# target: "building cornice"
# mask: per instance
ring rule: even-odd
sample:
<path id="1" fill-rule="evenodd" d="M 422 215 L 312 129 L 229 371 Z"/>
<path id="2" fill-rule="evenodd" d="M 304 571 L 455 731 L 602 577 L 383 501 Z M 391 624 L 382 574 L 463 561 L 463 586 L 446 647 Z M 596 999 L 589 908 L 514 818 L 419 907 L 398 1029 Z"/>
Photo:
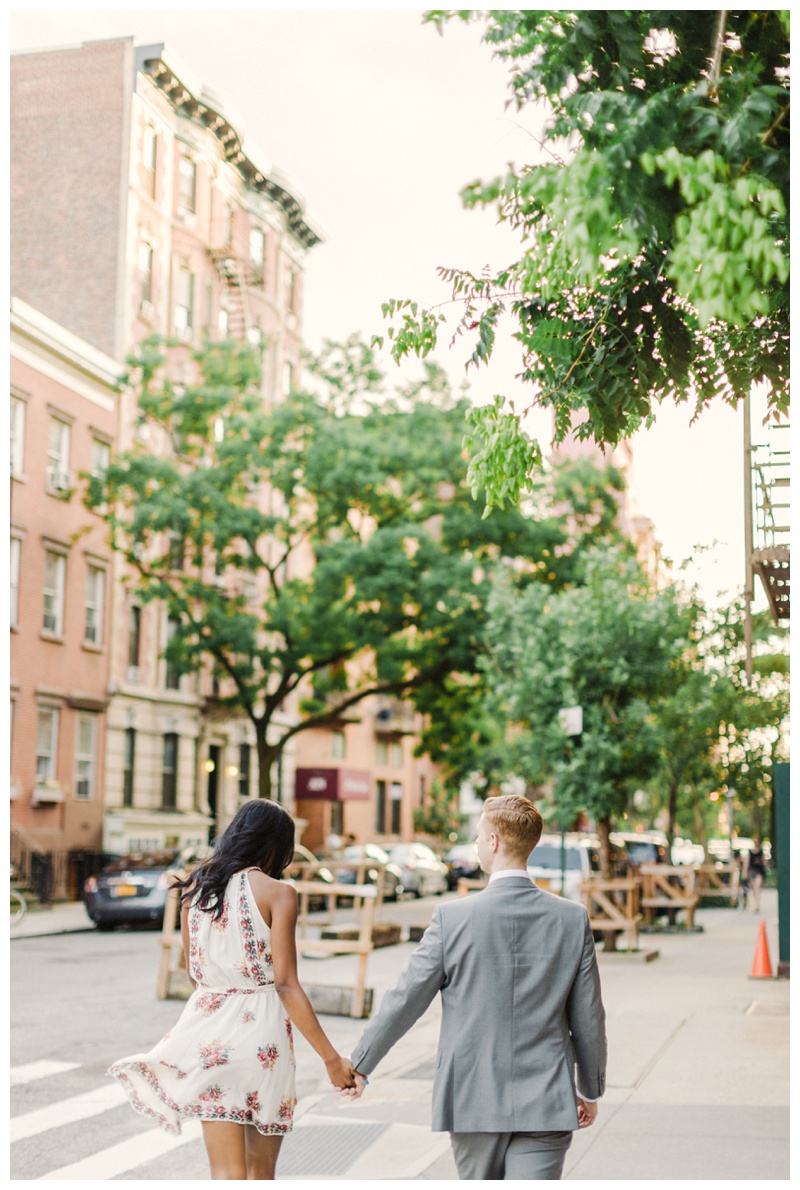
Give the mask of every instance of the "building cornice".
<path id="1" fill-rule="evenodd" d="M 208 129 L 221 144 L 225 158 L 237 171 L 247 186 L 256 193 L 262 194 L 284 211 L 291 231 L 306 248 L 311 248 L 322 241 L 322 237 L 305 218 L 301 203 L 273 173 L 262 171 L 252 162 L 243 150 L 243 138 L 229 120 L 220 103 L 208 90 L 199 85 L 187 82 L 186 70 L 168 56 L 163 45 L 151 45 L 136 48 L 136 70 L 146 74 L 165 96 L 176 112 Z"/>

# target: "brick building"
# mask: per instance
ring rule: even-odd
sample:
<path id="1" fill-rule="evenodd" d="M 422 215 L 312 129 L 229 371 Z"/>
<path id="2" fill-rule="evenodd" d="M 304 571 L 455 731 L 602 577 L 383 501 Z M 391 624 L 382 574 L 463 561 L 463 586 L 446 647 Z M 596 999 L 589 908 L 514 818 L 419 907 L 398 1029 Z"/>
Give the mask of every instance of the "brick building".
<path id="1" fill-rule="evenodd" d="M 16 298 L 11 311 L 10 411 L 11 415 L 10 565 L 11 791 L 12 861 L 45 864 L 56 891 L 76 891 L 84 855 L 98 850 L 102 842 L 109 656 L 111 626 L 110 605 L 115 566 L 102 521 L 68 496 L 80 484 L 79 473 L 103 468 L 117 434 L 120 367 L 114 360 Z"/>
<path id="2" fill-rule="evenodd" d="M 175 338 L 169 363 L 175 380 L 190 376 L 191 350 L 203 337 L 247 339 L 265 344 L 262 390 L 265 403 L 280 400 L 297 378 L 302 340 L 303 271 L 307 254 L 320 240 L 283 178 L 252 161 L 221 102 L 161 45 L 136 46 L 131 37 L 11 57 L 11 282 L 13 294 L 114 360 L 122 360 L 150 332 Z M 223 829 L 243 798 L 257 794 L 255 741 L 249 721 L 215 705 L 211 674 L 178 678 L 167 667 L 162 653 L 170 630 L 164 607 L 139 604 L 127 591 L 119 571 L 105 601 L 111 624 L 107 657 L 104 844 L 108 850 L 190 842 L 198 832 Z M 312 847 L 334 826 L 366 838 L 411 836 L 412 816 L 429 775 L 401 732 L 387 744 L 379 703 L 359 709 L 359 722 L 297 735 L 274 773 L 276 795 L 307 822 Z M 369 792 L 363 805 L 344 797 L 344 783 L 332 784 L 324 797 L 296 797 L 308 791 L 296 773 L 323 763 L 336 771 L 354 767 L 368 775 Z M 117 445 L 126 449 L 137 434 L 134 397 L 120 393 Z M 296 708 L 286 705 L 286 721 L 292 723 Z"/>

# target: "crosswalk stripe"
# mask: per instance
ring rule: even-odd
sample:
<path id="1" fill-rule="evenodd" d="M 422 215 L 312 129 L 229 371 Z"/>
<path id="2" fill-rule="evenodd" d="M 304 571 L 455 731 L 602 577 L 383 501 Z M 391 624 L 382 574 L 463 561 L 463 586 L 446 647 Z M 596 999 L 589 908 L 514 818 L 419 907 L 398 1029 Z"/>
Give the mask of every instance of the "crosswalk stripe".
<path id="1" fill-rule="evenodd" d="M 36 1080 L 63 1073 L 78 1068 L 79 1063 L 63 1062 L 42 1059 L 25 1065 L 11 1068 L 10 1074 L 11 1086 L 23 1085 Z"/>
<path id="2" fill-rule="evenodd" d="M 169 1134 L 156 1127 L 86 1158 L 46 1174 L 38 1180 L 108 1180 L 146 1163 L 172 1150 L 201 1137 L 202 1131 L 200 1122 L 190 1121 L 184 1124 L 181 1136 Z"/>
<path id="3" fill-rule="evenodd" d="M 10 1142 L 22 1140 L 60 1126 L 73 1123 L 102 1113 L 128 1100 L 122 1088 L 111 1082 L 108 1086 L 98 1087 L 89 1092 L 54 1103 L 45 1108 L 32 1111 L 12 1118 L 10 1122 Z"/>

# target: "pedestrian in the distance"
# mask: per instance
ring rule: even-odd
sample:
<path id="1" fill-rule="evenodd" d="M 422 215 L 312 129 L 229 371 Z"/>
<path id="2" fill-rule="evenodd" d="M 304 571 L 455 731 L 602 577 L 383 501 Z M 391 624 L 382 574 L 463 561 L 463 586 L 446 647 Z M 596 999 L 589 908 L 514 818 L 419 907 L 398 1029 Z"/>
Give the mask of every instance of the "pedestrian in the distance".
<path id="1" fill-rule="evenodd" d="M 292 1129 L 295 1094 L 295 1060 L 292 1029 L 293 1022 L 323 1060 L 331 1083 L 340 1090 L 355 1086 L 352 1063 L 337 1053 L 323 1030 L 297 976 L 296 943 L 297 893 L 279 878 L 293 858 L 295 829 L 291 816 L 278 804 L 264 799 L 243 804 L 216 845 L 213 855 L 180 883 L 181 925 L 187 967 L 194 989 L 178 1022 L 151 1051 L 119 1060 L 108 1071 L 124 1086 L 133 1107 L 172 1133 L 180 1133 L 182 1120 L 201 1120 L 212 1180 L 274 1179 L 282 1138 Z"/>
<path id="2" fill-rule="evenodd" d="M 368 1076 L 392 1046 L 425 1011 L 437 993 L 441 995 L 442 1019 L 433 1090 L 433 1131 L 449 1131 L 459 1178 L 474 1180 L 559 1180 L 573 1131 L 593 1124 L 605 1085 L 606 1048 L 605 1022 L 593 936 L 584 907 L 538 888 L 527 875 L 527 858 L 542 834 L 542 817 L 528 798 L 512 795 L 487 799 L 477 832 L 477 857 L 490 878 L 485 890 L 435 908 L 431 923 L 399 980 L 385 993 L 376 1016 L 367 1027 L 352 1054 L 358 1086 L 351 1096 L 361 1095 Z"/>
<path id="3" fill-rule="evenodd" d="M 760 910 L 760 895 L 766 872 L 766 862 L 761 837 L 755 839 L 755 846 L 749 853 L 747 863 L 747 876 L 748 886 L 753 898 L 753 909 L 757 914 Z"/>

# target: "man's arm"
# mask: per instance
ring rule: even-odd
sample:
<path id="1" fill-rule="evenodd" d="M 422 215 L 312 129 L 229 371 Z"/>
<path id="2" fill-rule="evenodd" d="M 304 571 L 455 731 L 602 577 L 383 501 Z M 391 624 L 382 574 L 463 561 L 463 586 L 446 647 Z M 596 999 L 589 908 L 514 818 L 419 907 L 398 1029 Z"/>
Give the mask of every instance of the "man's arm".
<path id="1" fill-rule="evenodd" d="M 405 1034 L 426 1010 L 445 981 L 440 910 L 436 908 L 432 920 L 419 945 L 412 955 L 404 972 L 383 996 L 379 1010 L 367 1026 L 351 1054 L 351 1058 L 358 1075 L 367 1075 L 372 1071 L 395 1043 Z"/>
<path id="2" fill-rule="evenodd" d="M 579 1100 L 584 1094 L 589 1102 L 584 1101 L 587 1107 L 604 1093 L 607 1055 L 605 1028 L 605 1013 L 602 1001 L 598 968 L 594 940 L 587 915 L 585 922 L 584 941 L 581 961 L 567 1000 L 567 1017 L 576 1058 L 578 1089 Z"/>

